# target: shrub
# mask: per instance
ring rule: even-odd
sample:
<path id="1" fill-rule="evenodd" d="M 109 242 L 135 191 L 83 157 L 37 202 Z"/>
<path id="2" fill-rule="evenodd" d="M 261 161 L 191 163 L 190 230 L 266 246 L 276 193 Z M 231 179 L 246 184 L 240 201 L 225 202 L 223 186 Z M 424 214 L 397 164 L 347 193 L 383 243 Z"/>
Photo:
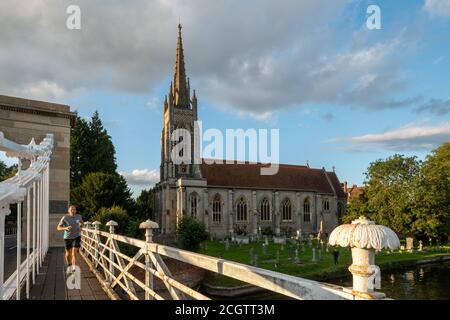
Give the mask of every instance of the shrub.
<path id="1" fill-rule="evenodd" d="M 266 226 L 268 227 L 264 227 L 261 231 L 261 234 L 267 236 L 273 236 L 274 234 L 271 227 L 270 226 Z"/>
<path id="2" fill-rule="evenodd" d="M 195 251 L 199 248 L 200 243 L 208 239 L 209 237 L 204 224 L 193 218 L 189 217 L 184 217 L 181 221 L 178 227 L 177 234 L 177 238 L 178 246 L 183 249 Z"/>
<path id="3" fill-rule="evenodd" d="M 248 234 L 247 227 L 246 225 L 240 225 L 236 224 L 234 227 L 234 231 L 236 235 L 246 236 Z"/>
<path id="4" fill-rule="evenodd" d="M 91 222 L 98 221 L 102 222 L 102 229 L 107 230 L 106 223 L 111 220 L 117 221 L 118 225 L 116 228 L 115 233 L 123 235 L 126 235 L 128 225 L 130 218 L 128 215 L 126 210 L 119 206 L 113 206 L 109 208 L 104 207 L 99 209 L 98 213 L 93 217 Z"/>

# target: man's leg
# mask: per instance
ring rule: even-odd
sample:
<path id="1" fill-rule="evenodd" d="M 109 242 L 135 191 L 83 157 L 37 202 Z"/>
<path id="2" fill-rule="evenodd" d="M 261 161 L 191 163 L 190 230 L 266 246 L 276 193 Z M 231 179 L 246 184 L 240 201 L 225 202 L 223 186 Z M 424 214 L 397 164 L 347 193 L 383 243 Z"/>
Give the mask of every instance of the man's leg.
<path id="1" fill-rule="evenodd" d="M 70 264 L 71 258 L 70 256 L 71 250 L 66 248 L 65 251 L 65 258 L 66 266 L 69 266 Z"/>
<path id="2" fill-rule="evenodd" d="M 74 247 L 72 249 L 72 265 L 75 266 L 76 264 L 76 260 L 77 256 L 78 248 Z"/>

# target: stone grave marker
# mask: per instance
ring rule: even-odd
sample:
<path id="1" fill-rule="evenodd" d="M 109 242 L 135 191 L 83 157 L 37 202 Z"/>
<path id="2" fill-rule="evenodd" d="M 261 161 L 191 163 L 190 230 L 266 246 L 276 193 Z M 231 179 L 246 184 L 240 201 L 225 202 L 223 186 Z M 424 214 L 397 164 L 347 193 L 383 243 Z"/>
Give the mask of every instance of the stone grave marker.
<path id="1" fill-rule="evenodd" d="M 409 250 L 407 251 L 412 252 L 413 248 L 413 245 L 414 241 L 412 237 L 407 237 L 406 240 L 406 250 Z"/>
<path id="2" fill-rule="evenodd" d="M 420 252 L 423 251 L 423 243 L 421 239 L 419 242 L 419 250 Z"/>
<path id="3" fill-rule="evenodd" d="M 314 248 L 312 248 L 312 262 L 316 262 L 316 249 Z"/>

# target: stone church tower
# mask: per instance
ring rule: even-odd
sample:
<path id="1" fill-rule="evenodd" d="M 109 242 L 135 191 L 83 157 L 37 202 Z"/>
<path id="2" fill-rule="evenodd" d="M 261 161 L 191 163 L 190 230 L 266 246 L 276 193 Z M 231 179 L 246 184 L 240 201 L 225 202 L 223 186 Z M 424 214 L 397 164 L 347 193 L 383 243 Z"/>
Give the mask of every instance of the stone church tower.
<path id="1" fill-rule="evenodd" d="M 161 156 L 160 181 L 166 181 L 183 177 L 201 177 L 200 171 L 197 166 L 193 165 L 193 162 L 179 165 L 175 165 L 172 160 L 171 153 L 175 141 L 171 141 L 171 136 L 174 130 L 180 128 L 188 130 L 191 134 L 191 159 L 194 159 L 194 154 L 196 149 L 194 145 L 194 127 L 197 120 L 197 97 L 194 89 L 192 99 L 191 96 L 189 78 L 186 77 L 182 39 L 181 31 L 182 27 L 179 25 L 177 49 L 176 50 L 176 60 L 174 68 L 174 76 L 171 82 L 168 95 L 165 96 L 163 114 L 163 126 L 161 136 Z"/>
<path id="2" fill-rule="evenodd" d="M 197 107 L 197 98 L 194 90 L 191 98 L 189 78 L 187 78 L 185 68 L 183 47 L 181 30 L 182 26 L 178 24 L 178 37 L 173 79 L 170 84 L 169 92 L 165 97 L 163 109 L 163 126 L 161 134 L 161 152 L 160 181 L 157 185 L 157 190 L 154 200 L 156 217 L 161 228 L 162 233 L 170 233 L 175 231 L 177 223 L 186 213 L 187 200 L 185 198 L 184 188 L 179 188 L 177 184 L 180 179 L 187 181 L 195 181 L 206 186 L 206 182 L 202 178 L 200 164 L 195 164 L 194 160 L 198 154 L 198 148 L 194 142 L 196 132 L 194 129 L 198 118 Z M 181 140 L 173 138 L 173 132 L 177 129 L 184 129 L 189 131 L 191 139 L 189 143 L 190 150 L 184 150 L 181 152 L 190 152 L 190 161 L 180 164 L 175 164 L 172 157 L 172 148 Z"/>

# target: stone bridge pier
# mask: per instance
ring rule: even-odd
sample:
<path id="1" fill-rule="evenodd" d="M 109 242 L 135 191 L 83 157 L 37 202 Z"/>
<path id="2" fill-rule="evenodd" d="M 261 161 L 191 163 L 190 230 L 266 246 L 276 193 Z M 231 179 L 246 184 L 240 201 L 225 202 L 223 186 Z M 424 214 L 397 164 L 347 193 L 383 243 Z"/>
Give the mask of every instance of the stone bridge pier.
<path id="1" fill-rule="evenodd" d="M 63 246 L 61 234 L 57 234 L 56 230 L 56 226 L 60 219 L 67 211 L 70 193 L 70 137 L 71 129 L 75 123 L 76 119 L 76 113 L 70 111 L 70 107 L 66 105 L 31 100 L 0 95 L 0 129 L 4 134 L 5 138 L 20 144 L 28 144 L 33 137 L 38 145 L 48 133 L 52 133 L 54 137 L 54 151 L 52 155 L 50 164 L 49 197 L 49 246 Z M 25 160 L 21 166 L 25 169 L 30 164 Z M 25 218 L 22 225 L 26 225 Z M 22 234 L 22 239 L 25 239 L 24 234 Z"/>

